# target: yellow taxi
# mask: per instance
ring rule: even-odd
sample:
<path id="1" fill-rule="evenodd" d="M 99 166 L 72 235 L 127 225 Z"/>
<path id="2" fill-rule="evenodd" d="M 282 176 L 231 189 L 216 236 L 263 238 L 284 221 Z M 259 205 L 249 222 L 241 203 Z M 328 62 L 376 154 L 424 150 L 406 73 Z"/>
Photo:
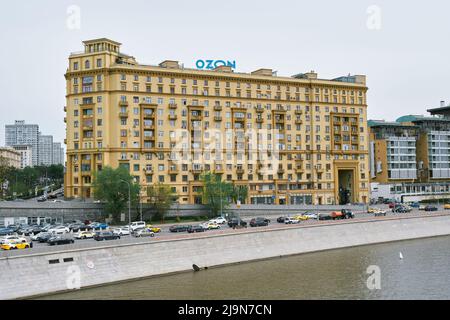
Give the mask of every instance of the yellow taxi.
<path id="1" fill-rule="evenodd" d="M 293 217 L 293 219 L 301 221 L 307 220 L 309 219 L 308 216 L 304 215 L 300 214 L 302 215 L 297 215 Z"/>
<path id="2" fill-rule="evenodd" d="M 154 225 L 147 225 L 147 227 L 146 225 L 147 229 L 151 230 L 152 232 L 157 233 L 161 232 L 161 228 L 153 226 Z"/>
<path id="3" fill-rule="evenodd" d="M 30 248 L 30 244 L 27 242 L 21 242 L 11 241 L 7 241 L 1 245 L 1 249 L 4 250 L 10 250 L 25 249 Z"/>
<path id="4" fill-rule="evenodd" d="M 445 204 L 444 207 L 445 210 L 450 210 L 450 204 Z"/>
<path id="5" fill-rule="evenodd" d="M 380 209 L 372 207 L 370 207 L 367 212 L 370 213 L 374 214 L 375 213 L 380 211 Z"/>

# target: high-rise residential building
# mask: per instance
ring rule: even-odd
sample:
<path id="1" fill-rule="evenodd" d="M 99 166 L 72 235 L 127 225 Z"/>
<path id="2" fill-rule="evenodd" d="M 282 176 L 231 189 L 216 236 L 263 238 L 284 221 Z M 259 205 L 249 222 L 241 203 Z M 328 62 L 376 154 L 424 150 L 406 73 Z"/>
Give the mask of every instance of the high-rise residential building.
<path id="1" fill-rule="evenodd" d="M 12 148 L 8 147 L 0 147 L 0 160 L 3 162 L 0 164 L 16 168 L 20 168 L 21 162 L 21 156 L 20 152 L 17 151 Z"/>
<path id="2" fill-rule="evenodd" d="M 372 192 L 372 199 L 387 198 L 408 201 L 450 198 L 450 107 L 441 102 L 441 107 L 428 110 L 432 116 L 414 115 L 408 115 L 400 117 L 393 123 L 378 121 L 369 121 L 370 131 L 371 188 Z"/>
<path id="3" fill-rule="evenodd" d="M 21 156 L 21 161 L 20 168 L 22 169 L 27 167 L 31 167 L 33 166 L 32 159 L 32 146 L 22 145 L 13 145 L 12 148 L 17 151 L 20 152 Z"/>
<path id="4" fill-rule="evenodd" d="M 11 147 L 20 145 L 31 146 L 32 166 L 38 165 L 39 153 L 39 126 L 35 124 L 25 124 L 25 121 L 15 121 L 15 125 L 5 125 L 5 141 L 6 145 Z"/>
<path id="5" fill-rule="evenodd" d="M 346 76 L 328 80 L 319 78 L 314 71 L 289 77 L 278 76 L 270 69 L 260 69 L 250 73 L 238 73 L 225 63 L 217 63 L 214 70 L 187 69 L 176 61 L 165 61 L 156 66 L 139 64 L 135 58 L 120 52 L 120 43 L 106 39 L 84 41 L 84 52 L 71 54 L 66 75 L 67 95 L 66 118 L 67 167 L 65 181 L 65 195 L 69 197 L 91 197 L 93 173 L 106 166 L 126 168 L 143 187 L 160 182 L 170 185 L 179 196 L 179 203 L 201 203 L 201 174 L 207 170 L 234 184 L 247 186 L 249 191 L 245 203 L 288 204 L 330 204 L 354 202 L 369 202 L 369 169 L 366 88 L 366 76 Z"/>
<path id="6" fill-rule="evenodd" d="M 54 142 L 53 145 L 53 151 L 52 164 L 57 165 L 64 165 L 64 149 L 62 148 L 62 144 L 58 142 Z"/>
<path id="7" fill-rule="evenodd" d="M 39 165 L 48 166 L 52 165 L 53 163 L 53 136 L 49 135 L 44 135 L 40 134 L 39 137 Z"/>

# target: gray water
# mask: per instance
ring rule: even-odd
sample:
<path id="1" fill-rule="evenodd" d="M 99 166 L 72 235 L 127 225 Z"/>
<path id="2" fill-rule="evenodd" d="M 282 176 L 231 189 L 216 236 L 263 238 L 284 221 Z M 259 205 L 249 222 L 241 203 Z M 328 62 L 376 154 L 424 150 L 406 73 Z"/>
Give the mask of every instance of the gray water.
<path id="1" fill-rule="evenodd" d="M 45 299 L 256 299 L 450 299 L 450 236 L 375 245 L 321 252 L 209 269 L 198 272 L 191 272 L 87 289 L 45 297 Z M 367 286 L 368 273 L 367 268 L 373 264 L 380 268 L 380 281 L 381 289 L 369 290 Z M 399 259 L 401 251 L 404 259 Z"/>

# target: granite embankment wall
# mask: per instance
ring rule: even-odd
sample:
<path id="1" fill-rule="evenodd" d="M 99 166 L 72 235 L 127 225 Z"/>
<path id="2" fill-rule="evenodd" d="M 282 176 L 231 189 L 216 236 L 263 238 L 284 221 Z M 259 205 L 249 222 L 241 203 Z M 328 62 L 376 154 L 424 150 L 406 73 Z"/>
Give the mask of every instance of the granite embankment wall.
<path id="1" fill-rule="evenodd" d="M 63 202 L 59 203 L 46 202 L 40 203 L 31 201 L 25 202 L 0 202 L 0 226 L 2 219 L 8 218 L 31 217 L 45 217 L 56 218 L 61 221 L 84 220 L 100 220 L 105 217 L 104 209 L 102 204 L 76 201 Z M 295 214 L 300 212 L 309 210 L 318 211 L 332 211 L 347 208 L 356 212 L 365 210 L 365 206 L 340 206 L 324 205 L 320 206 L 304 205 L 242 205 L 239 209 L 233 204 L 225 213 L 239 215 L 243 217 L 272 214 L 270 215 L 278 215 Z M 172 217 L 177 216 L 208 216 L 208 210 L 205 206 L 199 205 L 173 205 L 166 216 Z M 149 220 L 153 213 L 152 209 L 143 207 L 143 218 Z M 133 207 L 132 212 L 132 219 L 138 219 L 139 215 L 139 210 Z"/>
<path id="2" fill-rule="evenodd" d="M 130 244 L 118 246 L 111 242 L 100 248 L 75 250 L 42 254 L 33 254 L 0 259 L 0 299 L 12 299 L 68 290 L 74 283 L 74 275 L 79 274 L 81 288 L 151 276 L 192 270 L 193 263 L 202 268 L 231 264 L 241 262 L 324 250 L 419 238 L 450 235 L 450 215 L 434 215 L 430 216 L 359 220 L 304 226 L 290 226 L 279 229 L 236 230 L 232 232 L 214 235 L 189 235 L 173 240 L 162 240 L 154 239 L 146 243 Z"/>

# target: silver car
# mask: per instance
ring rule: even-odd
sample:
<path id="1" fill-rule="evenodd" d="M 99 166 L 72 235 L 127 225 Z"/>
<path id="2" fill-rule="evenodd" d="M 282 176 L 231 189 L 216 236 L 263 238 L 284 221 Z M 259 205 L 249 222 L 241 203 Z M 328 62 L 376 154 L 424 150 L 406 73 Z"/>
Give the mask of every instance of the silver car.
<path id="1" fill-rule="evenodd" d="M 149 229 L 139 229 L 134 233 L 135 237 L 154 237 L 154 232 Z"/>

